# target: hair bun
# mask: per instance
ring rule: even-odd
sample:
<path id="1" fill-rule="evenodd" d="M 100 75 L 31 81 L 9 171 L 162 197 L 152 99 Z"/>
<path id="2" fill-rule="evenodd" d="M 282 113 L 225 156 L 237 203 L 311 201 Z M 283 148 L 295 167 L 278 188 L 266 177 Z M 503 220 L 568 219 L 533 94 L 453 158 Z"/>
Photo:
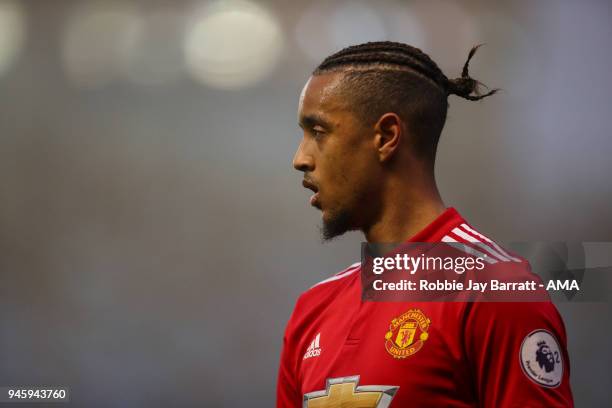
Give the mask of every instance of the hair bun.
<path id="1" fill-rule="evenodd" d="M 448 79 L 446 85 L 448 94 L 453 94 L 466 99 L 475 101 L 487 97 L 496 93 L 500 89 L 495 89 L 491 90 L 485 94 L 481 94 L 479 87 L 481 85 L 486 86 L 469 76 L 469 62 L 476 52 L 478 48 L 484 44 L 480 44 L 473 47 L 470 51 L 462 70 L 462 75 L 460 78 L 452 79 Z"/>
<path id="2" fill-rule="evenodd" d="M 470 77 L 465 78 L 461 78 L 451 79 L 448 80 L 448 93 L 457 95 L 463 97 L 468 96 L 473 93 L 477 92 L 477 88 L 478 82 Z"/>

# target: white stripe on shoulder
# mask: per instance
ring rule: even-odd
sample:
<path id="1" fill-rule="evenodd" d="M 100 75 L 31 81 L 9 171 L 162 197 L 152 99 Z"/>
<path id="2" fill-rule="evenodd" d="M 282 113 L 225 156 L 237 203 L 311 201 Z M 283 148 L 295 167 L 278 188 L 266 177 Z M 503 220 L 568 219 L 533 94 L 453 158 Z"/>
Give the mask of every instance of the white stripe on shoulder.
<path id="1" fill-rule="evenodd" d="M 452 233 L 465 240 L 468 242 L 472 243 L 490 255 L 500 260 L 506 262 L 511 260 L 498 252 L 490 246 L 481 241 L 464 231 L 458 227 L 457 227 L 452 230 Z"/>
<path id="2" fill-rule="evenodd" d="M 343 270 L 335 274 L 335 276 L 343 274 L 351 269 L 353 269 L 357 267 L 361 266 L 361 262 L 357 262 L 352 264 Z"/>
<path id="3" fill-rule="evenodd" d="M 484 259 L 484 261 L 488 263 L 493 264 L 497 263 L 498 261 L 490 256 L 482 252 L 477 250 L 466 244 L 458 241 L 451 237 L 447 235 L 441 239 L 442 242 L 451 243 L 456 243 L 460 245 L 460 247 L 454 246 L 455 248 L 460 249 L 469 254 L 480 258 Z"/>
<path id="4" fill-rule="evenodd" d="M 485 241 L 506 257 L 513 261 L 517 262 L 521 262 L 521 260 L 517 258 L 510 255 L 495 242 L 487 237 L 483 235 L 466 224 L 464 223 L 460 225 L 463 229 L 471 233 L 475 236 L 480 238 Z"/>
<path id="5" fill-rule="evenodd" d="M 362 262 L 358 262 L 351 265 L 347 268 L 339 273 L 316 284 L 311 287 L 312 288 L 313 288 L 322 284 L 328 283 L 337 280 L 347 277 L 359 270 Z"/>

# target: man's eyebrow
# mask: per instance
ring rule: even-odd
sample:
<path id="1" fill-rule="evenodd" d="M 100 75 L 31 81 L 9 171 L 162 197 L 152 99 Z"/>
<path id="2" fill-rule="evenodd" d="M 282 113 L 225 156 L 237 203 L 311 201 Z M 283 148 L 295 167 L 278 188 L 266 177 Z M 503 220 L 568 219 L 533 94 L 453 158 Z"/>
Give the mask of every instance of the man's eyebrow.
<path id="1" fill-rule="evenodd" d="M 300 117 L 299 127 L 314 128 L 317 124 L 326 128 L 331 128 L 331 124 L 321 116 L 317 114 L 311 114 Z"/>

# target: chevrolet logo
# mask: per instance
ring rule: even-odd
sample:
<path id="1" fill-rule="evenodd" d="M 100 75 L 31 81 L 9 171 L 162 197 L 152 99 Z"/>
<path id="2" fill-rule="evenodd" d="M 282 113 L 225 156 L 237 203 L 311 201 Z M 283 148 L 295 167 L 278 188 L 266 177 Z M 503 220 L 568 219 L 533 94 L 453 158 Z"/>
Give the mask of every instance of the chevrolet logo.
<path id="1" fill-rule="evenodd" d="M 304 395 L 303 404 L 303 408 L 388 408 L 395 394 L 399 388 L 398 386 L 384 386 L 376 385 L 358 386 L 359 380 L 359 376 L 344 377 L 327 379 L 325 390 L 311 392 Z"/>

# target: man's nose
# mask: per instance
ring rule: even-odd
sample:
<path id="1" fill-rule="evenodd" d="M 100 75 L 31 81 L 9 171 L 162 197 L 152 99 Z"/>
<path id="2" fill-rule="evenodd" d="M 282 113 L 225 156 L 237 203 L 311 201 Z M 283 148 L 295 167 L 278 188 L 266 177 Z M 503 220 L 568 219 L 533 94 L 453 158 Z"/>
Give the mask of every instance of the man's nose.
<path id="1" fill-rule="evenodd" d="M 302 140 L 294 156 L 293 161 L 293 166 L 296 170 L 304 172 L 311 171 L 314 169 L 314 161 L 312 155 L 308 154 L 306 150 L 306 145 L 304 140 Z"/>

